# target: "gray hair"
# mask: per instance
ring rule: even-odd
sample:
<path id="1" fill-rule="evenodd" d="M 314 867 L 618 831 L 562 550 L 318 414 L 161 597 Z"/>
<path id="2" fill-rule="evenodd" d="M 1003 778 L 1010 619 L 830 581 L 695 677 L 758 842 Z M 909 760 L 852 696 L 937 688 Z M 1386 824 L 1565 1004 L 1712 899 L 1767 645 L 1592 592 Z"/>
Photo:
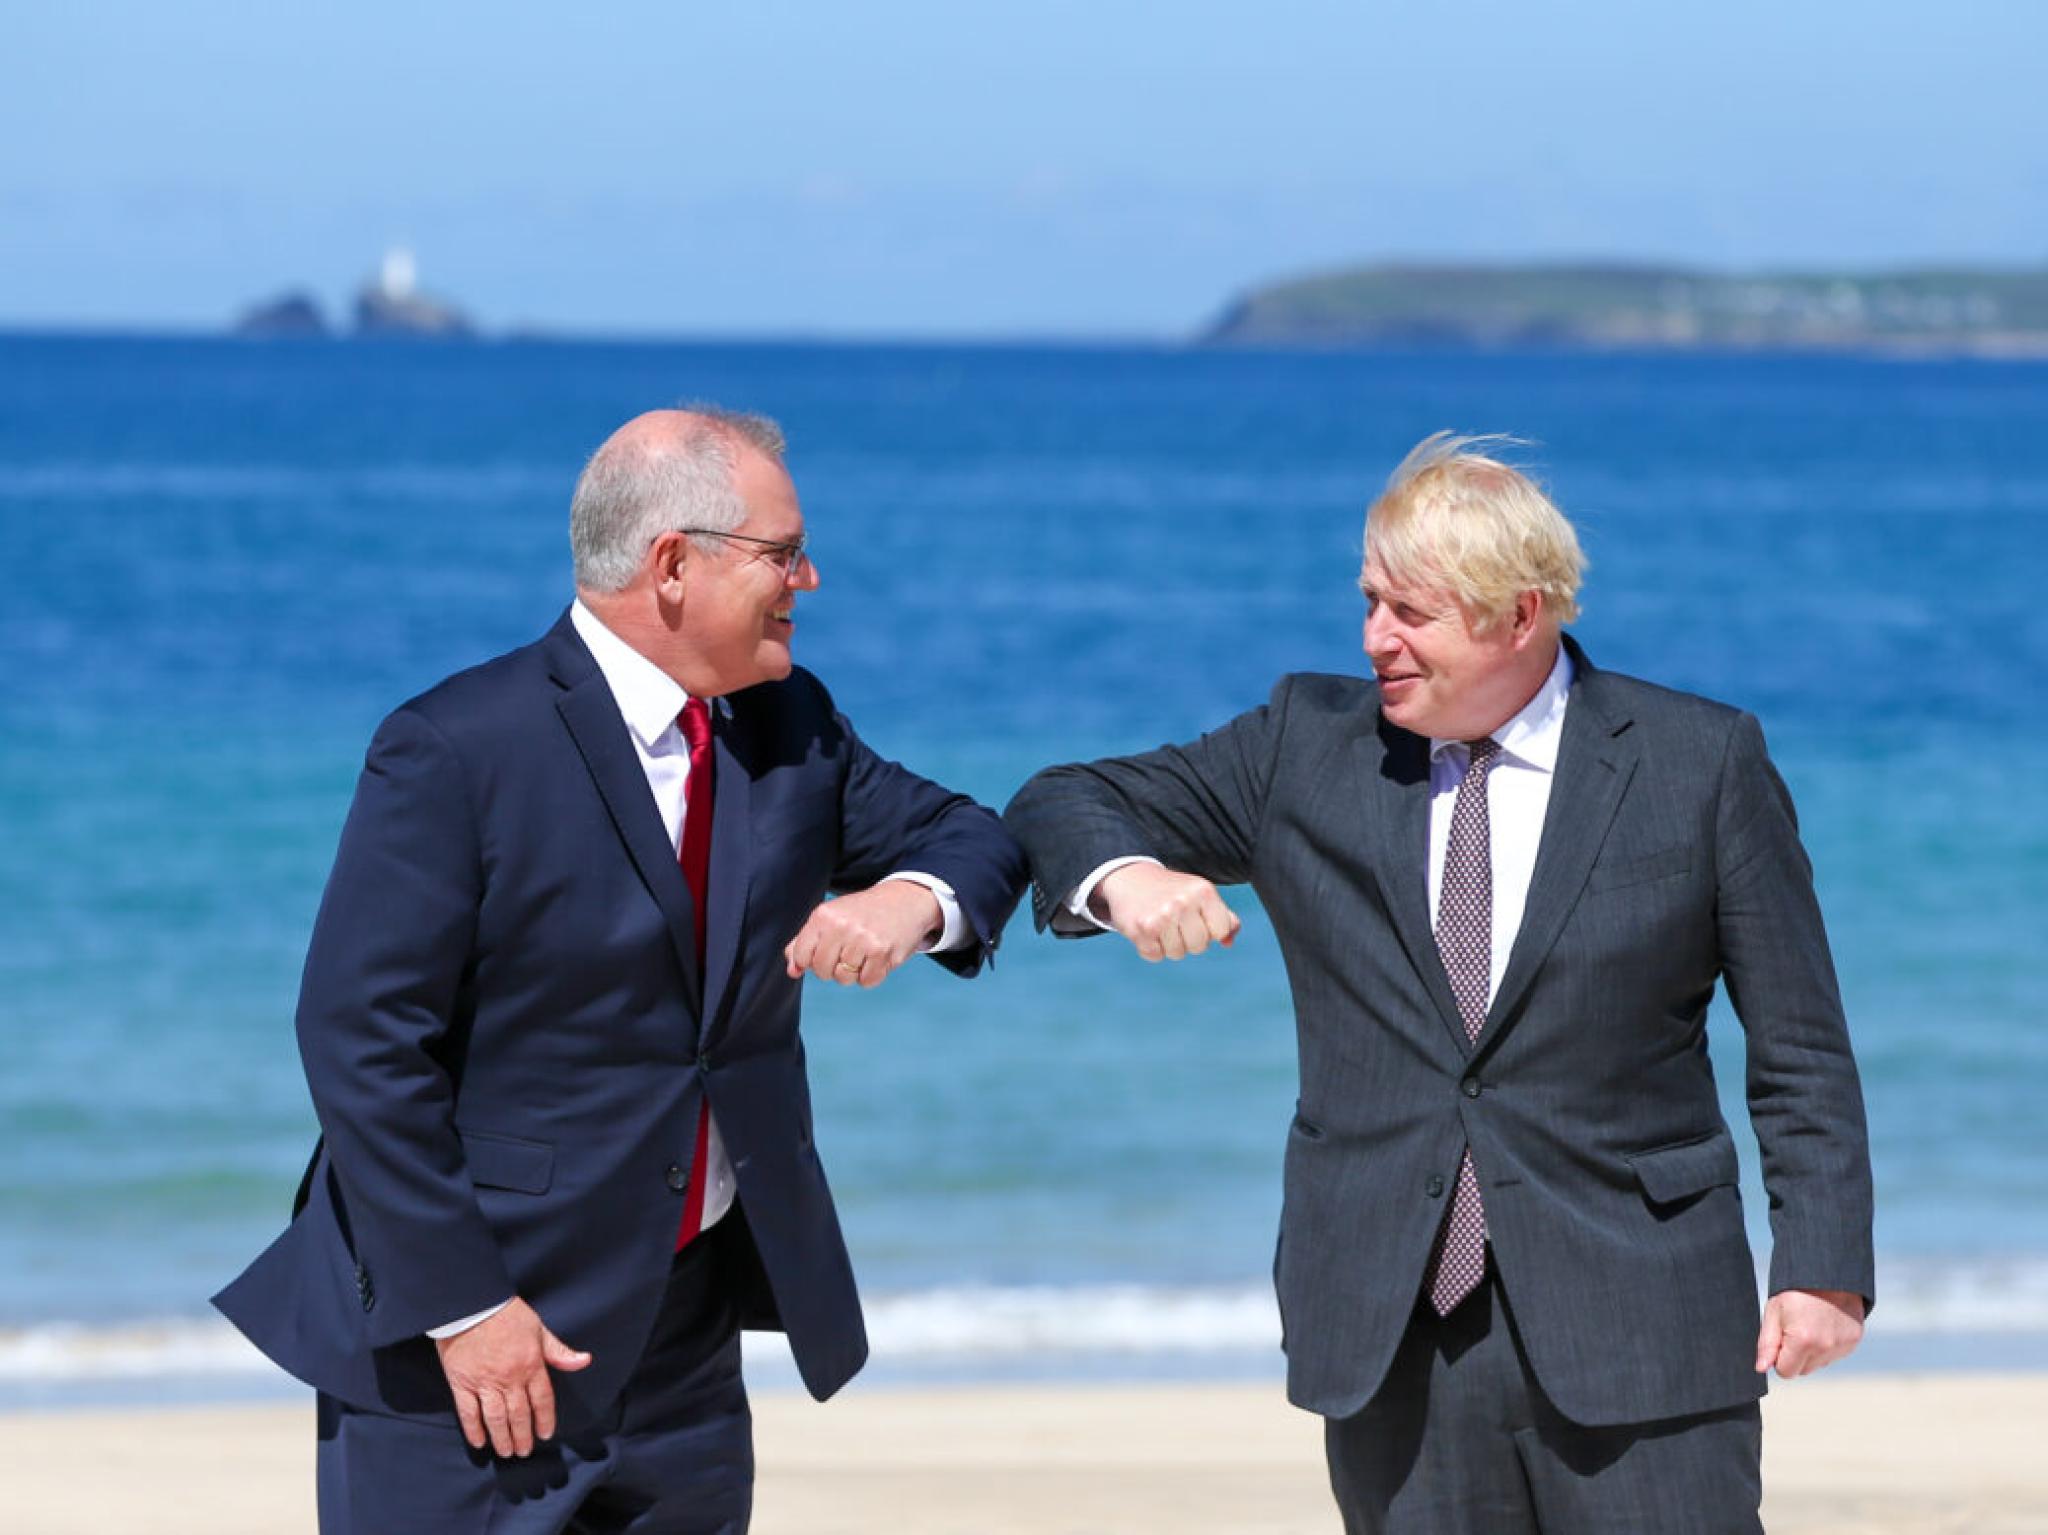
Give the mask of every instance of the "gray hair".
<path id="1" fill-rule="evenodd" d="M 735 442 L 746 444 L 780 467 L 787 443 L 781 427 L 769 417 L 692 403 L 679 408 L 686 413 L 674 433 L 618 432 L 595 452 L 580 475 L 571 500 L 570 533 L 576 585 L 596 592 L 616 592 L 629 585 L 652 543 L 665 532 L 687 528 L 728 532 L 743 524 L 748 510 L 734 483 Z"/>

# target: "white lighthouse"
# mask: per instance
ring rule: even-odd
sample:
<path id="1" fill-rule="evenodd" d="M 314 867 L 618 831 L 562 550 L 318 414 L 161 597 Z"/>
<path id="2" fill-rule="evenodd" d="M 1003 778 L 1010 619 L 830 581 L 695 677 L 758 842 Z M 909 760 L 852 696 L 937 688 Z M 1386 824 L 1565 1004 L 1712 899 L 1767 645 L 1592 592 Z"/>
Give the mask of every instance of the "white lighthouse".
<path id="1" fill-rule="evenodd" d="M 400 245 L 388 248 L 381 263 L 378 285 L 381 294 L 391 300 L 402 302 L 413 297 L 417 286 L 417 264 L 411 249 Z"/>

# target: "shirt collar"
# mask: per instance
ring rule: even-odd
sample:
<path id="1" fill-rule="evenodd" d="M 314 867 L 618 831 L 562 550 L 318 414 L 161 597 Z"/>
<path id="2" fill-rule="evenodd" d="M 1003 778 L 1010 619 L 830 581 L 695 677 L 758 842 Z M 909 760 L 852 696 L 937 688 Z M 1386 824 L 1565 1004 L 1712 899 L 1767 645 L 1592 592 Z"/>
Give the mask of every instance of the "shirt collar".
<path id="1" fill-rule="evenodd" d="M 678 683 L 601 622 L 578 598 L 571 606 L 570 618 L 575 630 L 590 651 L 610 689 L 626 723 L 643 748 L 650 750 L 665 731 L 673 726 L 689 696 Z"/>
<path id="2" fill-rule="evenodd" d="M 1568 651 L 1560 643 L 1554 664 L 1541 686 L 1518 713 L 1491 734 L 1503 753 L 1523 764 L 1545 772 L 1554 771 L 1562 734 L 1562 726 L 1574 670 Z M 1450 747 L 1464 745 L 1461 741 L 1431 738 L 1430 751 L 1433 760 Z"/>

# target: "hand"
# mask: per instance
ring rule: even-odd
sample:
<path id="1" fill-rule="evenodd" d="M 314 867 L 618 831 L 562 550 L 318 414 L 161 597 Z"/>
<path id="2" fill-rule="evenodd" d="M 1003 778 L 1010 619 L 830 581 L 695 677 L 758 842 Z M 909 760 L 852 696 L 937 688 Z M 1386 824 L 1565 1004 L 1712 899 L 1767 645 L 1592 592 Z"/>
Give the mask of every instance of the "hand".
<path id="1" fill-rule="evenodd" d="M 1775 1366 L 1781 1378 L 1788 1379 L 1810 1374 L 1846 1356 L 1858 1345 L 1863 1334 L 1864 1300 L 1859 1294 L 1841 1291 L 1810 1291 L 1786 1290 L 1771 1296 L 1764 1311 L 1754 1369 L 1761 1375 Z"/>
<path id="2" fill-rule="evenodd" d="M 435 1340 L 465 1438 L 473 1448 L 482 1449 L 487 1441 L 499 1457 L 530 1456 L 535 1441 L 553 1438 L 556 1426 L 555 1400 L 548 1368 L 578 1372 L 591 1364 L 591 1354 L 569 1348 L 554 1336 L 526 1302 L 516 1297 L 495 1315 L 456 1336 Z"/>
<path id="3" fill-rule="evenodd" d="M 1128 939 L 1147 962 L 1181 959 L 1204 951 L 1212 941 L 1227 947 L 1233 943 L 1242 924 L 1209 880 L 1149 863 L 1133 863 L 1117 868 L 1101 879 L 1090 896 L 1090 910 Z"/>
<path id="4" fill-rule="evenodd" d="M 944 915 L 932 890 L 908 880 L 885 880 L 867 890 L 838 897 L 817 906 L 784 952 L 788 976 L 795 980 L 807 971 L 820 979 L 845 985 L 876 986 L 943 929 Z"/>

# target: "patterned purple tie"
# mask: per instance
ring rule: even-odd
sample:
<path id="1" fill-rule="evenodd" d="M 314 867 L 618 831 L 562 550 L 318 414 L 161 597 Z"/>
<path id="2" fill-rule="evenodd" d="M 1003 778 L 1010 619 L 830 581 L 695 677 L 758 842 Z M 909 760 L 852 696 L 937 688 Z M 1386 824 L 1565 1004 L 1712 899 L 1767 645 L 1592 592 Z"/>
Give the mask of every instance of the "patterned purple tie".
<path id="1" fill-rule="evenodd" d="M 1488 1009 L 1491 985 L 1492 880 L 1487 785 L 1489 771 L 1501 748 L 1487 738 L 1468 743 L 1470 763 L 1456 793 L 1440 889 L 1435 938 L 1468 1039 L 1476 1041 Z M 1429 1298 L 1434 1311 L 1445 1317 L 1476 1288 L 1484 1274 L 1485 1215 L 1468 1145 L 1463 1155 L 1453 1196 L 1430 1273 Z"/>

